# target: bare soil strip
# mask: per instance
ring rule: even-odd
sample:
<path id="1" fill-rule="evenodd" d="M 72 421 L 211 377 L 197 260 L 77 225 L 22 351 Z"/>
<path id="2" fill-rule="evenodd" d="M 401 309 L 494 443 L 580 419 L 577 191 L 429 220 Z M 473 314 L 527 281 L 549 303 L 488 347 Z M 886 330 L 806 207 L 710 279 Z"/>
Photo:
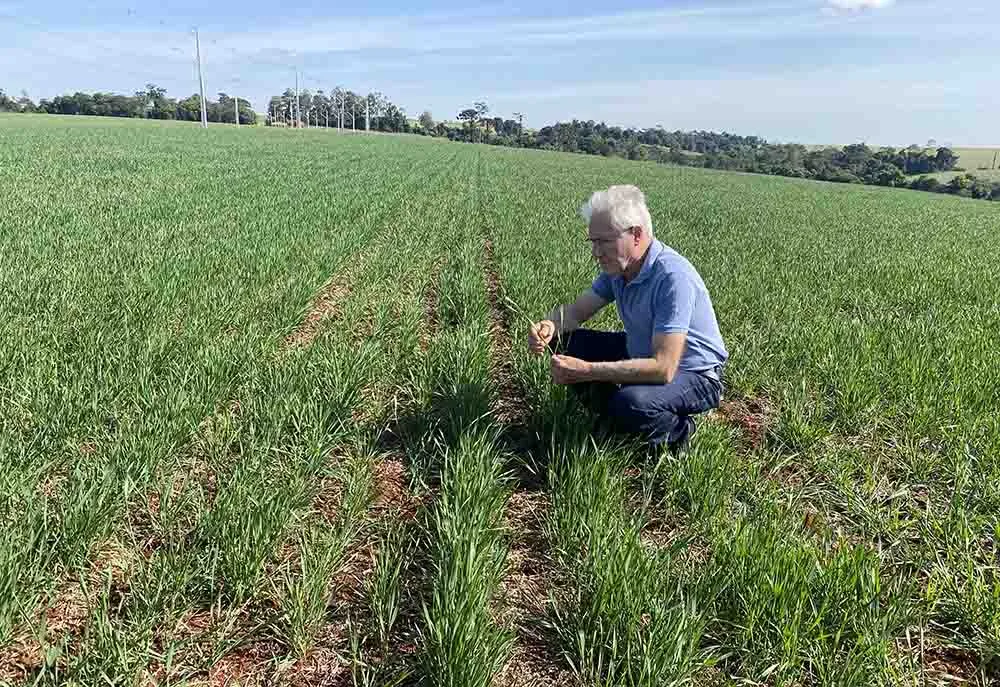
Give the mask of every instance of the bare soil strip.
<path id="1" fill-rule="evenodd" d="M 440 330 L 439 310 L 440 292 L 439 282 L 444 263 L 442 258 L 433 267 L 430 279 L 424 292 L 424 306 L 423 327 L 421 331 L 421 348 L 425 353 Z"/>
<path id="2" fill-rule="evenodd" d="M 543 687 L 572 684 L 572 674 L 563 664 L 545 628 L 551 594 L 557 585 L 555 567 L 548 554 L 543 525 L 549 506 L 549 496 L 543 491 L 517 490 L 508 499 L 504 515 L 505 526 L 512 535 L 505 574 L 502 579 L 498 621 L 514 629 L 515 639 L 510 659 L 496 681 L 498 687 Z M 491 319 L 490 326 L 492 373 L 496 385 L 495 418 L 504 425 L 508 445 L 516 453 L 521 453 L 535 441 L 527 431 L 530 408 L 512 365 L 510 353 L 513 316 L 503 300 L 501 282 L 497 269 L 492 241 L 487 239 L 484 246 L 484 273 Z"/>
<path id="3" fill-rule="evenodd" d="M 512 432 L 516 434 L 524 430 L 529 409 L 523 392 L 518 383 L 509 354 L 510 348 L 513 316 L 503 299 L 501 281 L 496 268 L 493 243 L 487 238 L 484 245 L 484 263 L 486 286 L 490 312 L 490 325 L 492 374 L 497 387 L 497 395 L 495 401 L 495 417 Z"/>
<path id="4" fill-rule="evenodd" d="M 64 641 L 71 647 L 77 645 L 83 638 L 85 629 L 98 602 L 99 595 L 110 574 L 112 590 L 123 588 L 130 572 L 132 551 L 114 539 L 103 542 L 81 580 L 77 574 L 67 573 L 61 583 L 34 609 L 32 619 L 18 630 L 10 642 L 0 648 L 0 684 L 18 684 L 30 682 L 29 678 L 43 666 L 47 647 L 57 646 Z M 64 670 L 69 655 L 63 654 L 57 658 L 58 665 Z M 45 635 L 39 636 L 43 629 Z"/>
<path id="5" fill-rule="evenodd" d="M 314 649 L 304 658 L 294 663 L 288 675 L 291 685 L 350 685 L 354 680 L 350 654 L 350 631 L 348 615 L 362 636 L 368 637 L 359 648 L 361 662 L 380 679 L 412 671 L 417 650 L 417 634 L 421 617 L 420 604 L 428 568 L 426 562 L 412 557 L 404 562 L 399 602 L 399 613 L 390 632 L 387 656 L 373 638 L 375 632 L 368 609 L 368 585 L 375 572 L 374 566 L 380 544 L 377 540 L 379 531 L 413 528 L 430 495 L 419 499 L 410 491 L 406 449 L 391 424 L 379 441 L 382 450 L 372 467 L 373 499 L 369 513 L 371 520 L 360 540 L 354 543 L 345 563 L 333 581 L 335 613 L 320 632 Z M 438 311 L 439 295 L 438 278 L 444 262 L 440 260 L 433 268 L 423 294 L 423 315 L 419 341 L 421 352 L 427 352 L 439 330 Z M 364 419 L 366 401 L 361 402 L 355 412 L 355 420 Z M 375 390 L 370 390 L 368 404 L 377 404 Z M 383 387 L 379 393 L 392 395 L 394 390 Z M 339 504 L 339 496 L 329 502 Z"/>
<path id="6" fill-rule="evenodd" d="M 497 687 L 560 687 L 575 684 L 573 676 L 558 653 L 550 631 L 543 623 L 550 614 L 551 595 L 556 585 L 554 566 L 548 554 L 547 542 L 543 533 L 543 522 L 550 503 L 546 492 L 518 491 L 511 495 L 505 510 L 505 524 L 513 535 L 508 555 L 507 570 L 501 582 L 502 613 L 499 620 L 515 630 L 515 639 L 511 657 L 496 681 Z"/>
<path id="7" fill-rule="evenodd" d="M 350 291 L 349 274 L 337 274 L 332 277 L 319 291 L 313 300 L 302 322 L 290 333 L 284 339 L 281 350 L 284 352 L 294 348 L 302 348 L 310 346 L 318 335 L 324 322 L 336 316 L 339 311 L 340 304 Z"/>

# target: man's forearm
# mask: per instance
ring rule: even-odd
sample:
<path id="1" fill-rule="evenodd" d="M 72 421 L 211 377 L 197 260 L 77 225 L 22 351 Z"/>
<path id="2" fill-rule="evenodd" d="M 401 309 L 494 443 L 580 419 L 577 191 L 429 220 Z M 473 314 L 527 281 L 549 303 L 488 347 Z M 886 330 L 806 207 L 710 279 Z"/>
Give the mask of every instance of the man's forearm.
<path id="1" fill-rule="evenodd" d="M 577 318 L 573 310 L 572 304 L 564 304 L 556 307 L 546 315 L 545 319 L 552 321 L 556 325 L 556 334 L 563 334 L 579 328 L 582 324 Z"/>
<path id="2" fill-rule="evenodd" d="M 638 358 L 612 362 L 599 362 L 591 363 L 590 370 L 590 375 L 593 381 L 608 382 L 620 384 L 663 384 L 672 382 L 674 373 L 666 371 L 661 363 L 655 358 Z"/>

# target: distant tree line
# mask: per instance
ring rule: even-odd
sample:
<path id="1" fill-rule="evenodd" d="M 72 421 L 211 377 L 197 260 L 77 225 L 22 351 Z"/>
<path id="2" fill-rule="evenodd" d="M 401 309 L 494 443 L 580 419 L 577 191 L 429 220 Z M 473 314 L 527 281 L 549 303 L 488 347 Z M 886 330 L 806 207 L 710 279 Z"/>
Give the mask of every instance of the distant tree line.
<path id="1" fill-rule="evenodd" d="M 800 144 L 773 144 L 760 137 L 703 131 L 668 131 L 660 127 L 640 129 L 609 126 L 602 122 L 573 120 L 525 131 L 520 120 L 489 115 L 489 105 L 479 101 L 457 113 L 457 122 L 435 122 L 430 112 L 424 111 L 415 122 L 408 119 L 404 110 L 377 92 L 363 95 L 337 87 L 330 92 L 302 90 L 297 96 L 292 88 L 270 98 L 264 124 L 272 126 L 318 126 L 428 135 L 462 141 L 646 160 L 678 165 L 749 172 L 837 182 L 898 187 L 1000 201 L 1000 184 L 965 172 L 944 183 L 928 175 L 957 170 L 958 156 L 946 146 L 929 151 L 919 146 L 873 149 L 863 144 L 812 149 Z M 168 97 L 162 88 L 150 83 L 132 96 L 110 93 L 75 93 L 33 103 L 26 93 L 15 99 L 0 90 L 0 112 L 32 112 L 200 121 L 200 98 L 196 93 L 180 101 Z M 234 96 L 219 92 L 219 100 L 206 102 L 208 121 L 235 122 Z M 239 98 L 239 123 L 256 124 L 257 117 L 248 100 Z"/>
<path id="2" fill-rule="evenodd" d="M 295 90 L 288 88 L 280 95 L 272 96 L 269 101 L 265 124 L 271 126 L 312 127 L 335 127 L 356 130 L 370 130 L 400 133 L 410 133 L 412 128 L 404 111 L 381 93 L 377 92 L 361 95 L 348 89 L 336 88 L 326 94 L 322 89 L 312 92 L 308 89 L 299 91 L 297 100 Z"/>
<path id="3" fill-rule="evenodd" d="M 103 116 L 168 120 L 201 121 L 201 98 L 197 93 L 179 101 L 167 96 L 165 90 L 153 84 L 147 84 L 144 90 L 137 91 L 132 95 L 99 92 L 91 93 L 78 92 L 40 100 L 36 106 L 25 94 L 15 101 L 0 90 L 0 111 L 45 113 L 50 114 Z M 235 96 L 219 93 L 218 101 L 206 100 L 207 119 L 212 122 L 235 123 L 236 117 Z M 255 124 L 258 117 L 247 99 L 239 98 L 239 120 L 241 124 Z"/>
<path id="4" fill-rule="evenodd" d="M 1000 183 L 967 174 L 956 176 L 944 184 L 928 174 L 963 170 L 956 168 L 959 158 L 951 149 L 942 146 L 930 151 L 915 145 L 900 149 L 891 148 L 873 149 L 863 144 L 812 149 L 800 144 L 773 144 L 760 137 L 701 131 L 668 131 L 659 127 L 646 129 L 624 128 L 588 121 L 561 122 L 533 131 L 523 131 L 519 121 L 488 116 L 489 106 L 481 102 L 458 113 L 459 126 L 440 124 L 426 126 L 423 121 L 434 122 L 429 113 L 422 114 L 417 133 L 447 137 L 456 140 L 654 161 L 677 165 L 758 173 L 837 182 L 900 187 L 951 194 L 980 199 L 1000 200 Z"/>

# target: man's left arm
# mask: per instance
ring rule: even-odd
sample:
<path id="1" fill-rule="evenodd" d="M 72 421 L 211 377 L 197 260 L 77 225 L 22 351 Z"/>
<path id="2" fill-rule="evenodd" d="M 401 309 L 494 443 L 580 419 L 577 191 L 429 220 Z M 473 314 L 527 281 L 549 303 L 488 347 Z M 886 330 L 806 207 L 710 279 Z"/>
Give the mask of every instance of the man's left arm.
<path id="1" fill-rule="evenodd" d="M 675 273 L 665 278 L 658 288 L 654 298 L 654 316 L 652 341 L 653 357 L 629 359 L 615 362 L 589 362 L 564 356 L 552 356 L 552 375 L 555 383 L 568 384 L 581 382 L 600 381 L 621 384 L 668 384 L 672 382 L 676 374 L 686 346 L 687 336 L 696 297 L 694 284 L 687 275 Z"/>
<path id="2" fill-rule="evenodd" d="M 686 345 L 686 332 L 653 334 L 653 349 L 654 357 L 631 359 L 614 362 L 590 363 L 591 367 L 589 381 L 600 381 L 621 384 L 668 384 L 673 381 Z"/>

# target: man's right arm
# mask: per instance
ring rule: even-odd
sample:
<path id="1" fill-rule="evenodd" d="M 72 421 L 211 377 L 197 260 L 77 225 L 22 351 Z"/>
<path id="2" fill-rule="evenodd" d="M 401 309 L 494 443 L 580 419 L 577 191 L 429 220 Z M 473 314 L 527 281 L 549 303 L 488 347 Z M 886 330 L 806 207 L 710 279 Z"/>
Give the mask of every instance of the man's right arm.
<path id="1" fill-rule="evenodd" d="M 601 298 L 593 289 L 589 288 L 582 293 L 577 298 L 572 304 L 558 306 L 548 313 L 545 319 L 555 323 L 556 333 L 563 334 L 578 329 L 581 325 L 590 319 L 611 301 Z"/>
<path id="2" fill-rule="evenodd" d="M 614 298 L 604 298 L 597 289 L 602 289 L 603 285 L 598 281 L 587 290 L 582 293 L 571 303 L 556 306 L 546 315 L 545 319 L 532 325 L 528 335 L 528 349 L 537 356 L 541 354 L 557 334 L 565 334 L 579 328 L 585 322 L 595 315 L 599 310 L 609 303 Z M 612 290 L 608 289 L 609 295 Z"/>
<path id="3" fill-rule="evenodd" d="M 534 354 L 539 355 L 544 351 L 556 334 L 566 333 L 578 328 L 601 309 L 610 302 L 600 296 L 591 288 L 584 292 L 571 304 L 558 306 L 549 313 L 545 319 L 532 325 L 528 337 L 529 350 Z"/>

